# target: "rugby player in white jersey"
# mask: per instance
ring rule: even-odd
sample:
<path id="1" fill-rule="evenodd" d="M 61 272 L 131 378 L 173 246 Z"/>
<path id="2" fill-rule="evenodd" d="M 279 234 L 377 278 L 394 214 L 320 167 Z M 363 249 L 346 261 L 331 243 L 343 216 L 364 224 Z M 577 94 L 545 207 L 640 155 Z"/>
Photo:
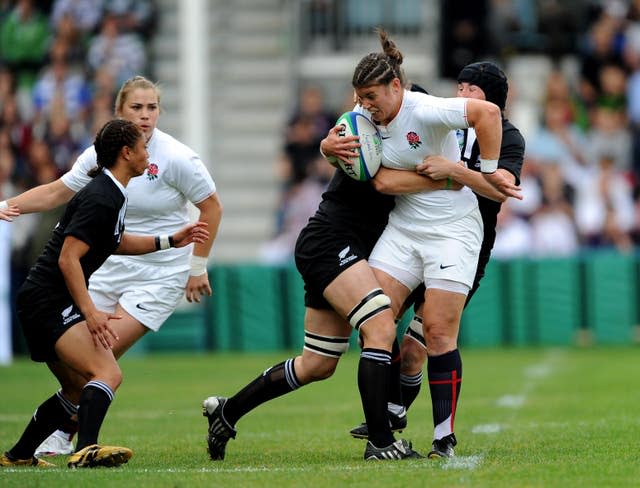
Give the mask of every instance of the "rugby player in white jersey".
<path id="1" fill-rule="evenodd" d="M 222 216 L 222 207 L 217 195 L 215 183 L 198 155 L 188 147 L 156 127 L 160 111 L 160 93 L 156 85 L 142 76 L 137 76 L 125 82 L 116 97 L 115 112 L 117 116 L 137 124 L 145 134 L 149 156 L 149 166 L 143 175 L 132 179 L 128 188 L 129 198 L 126 219 L 127 230 L 133 233 L 147 235 L 171 234 L 189 221 L 187 202 L 193 203 L 199 211 L 198 220 L 208 223 L 209 239 L 205 242 L 179 249 L 174 248 L 139 256 L 112 256 L 91 276 L 89 291 L 99 309 L 115 313 L 122 318 L 111 322 L 119 337 L 112 349 L 117 359 L 150 330 L 157 331 L 175 309 L 185 293 L 188 302 L 199 302 L 202 296 L 212 294 L 208 278 L 206 263 Z M 92 145 L 82 153 L 70 171 L 54 182 L 36 187 L 22 194 L 0 203 L 0 219 L 8 220 L 17 213 L 30 213 L 51 209 L 67 202 L 91 180 L 86 173 L 96 166 L 96 154 Z M 66 433 L 58 431 L 38 449 L 38 455 L 65 454 L 74 450 L 69 438 L 76 425 L 63 426 Z"/>
<path id="2" fill-rule="evenodd" d="M 391 298 L 393 311 L 397 315 L 410 292 L 425 282 L 423 332 L 431 338 L 429 349 L 434 381 L 449 385 L 449 397 L 435 403 L 434 408 L 451 412 L 450 403 L 455 404 L 460 390 L 462 365 L 457 343 L 460 319 L 467 295 L 473 284 L 483 233 L 482 222 L 476 196 L 466 187 L 457 192 L 437 191 L 406 193 L 396 183 L 403 170 L 414 172 L 427 156 L 441 156 L 451 161 L 459 160 L 459 148 L 453 130 L 474 127 L 477 137 L 483 170 L 494 172 L 500 149 L 502 130 L 500 109 L 496 105 L 480 100 L 464 98 L 440 98 L 405 90 L 400 66 L 404 57 L 384 31 L 378 31 L 384 52 L 370 54 L 359 63 L 353 78 L 360 110 L 378 124 L 382 137 L 382 165 L 390 171 L 382 171 L 375 179 L 376 188 L 385 193 L 396 193 L 396 204 L 389 217 L 389 223 L 372 252 L 369 261 L 384 292 Z M 434 444 L 445 441 L 455 446 L 453 430 L 454 416 L 444 422 L 434 423 Z M 517 187 L 510 182 L 504 187 L 517 195 Z"/>

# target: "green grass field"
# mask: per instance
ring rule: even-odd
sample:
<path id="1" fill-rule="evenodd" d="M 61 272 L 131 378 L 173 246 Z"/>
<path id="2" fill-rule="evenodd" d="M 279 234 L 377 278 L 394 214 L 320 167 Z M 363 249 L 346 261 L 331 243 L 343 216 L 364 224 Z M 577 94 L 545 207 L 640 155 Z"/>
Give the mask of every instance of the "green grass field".
<path id="1" fill-rule="evenodd" d="M 208 458 L 205 445 L 206 419 L 201 416 L 201 400 L 212 394 L 230 395 L 273 363 L 288 357 L 284 354 L 130 356 L 121 362 L 125 377 L 100 434 L 102 443 L 129 446 L 135 453 L 129 464 L 117 469 L 67 470 L 64 458 L 53 458 L 59 469 L 0 469 L 0 487 L 64 486 L 171 487 L 319 486 L 547 487 L 636 486 L 640 485 L 640 364 L 637 347 L 574 349 L 464 349 L 464 381 L 456 424 L 457 458 L 445 461 L 425 460 L 371 463 L 362 460 L 365 443 L 348 437 L 348 430 L 363 419 L 356 387 L 357 354 L 346 354 L 334 377 L 262 406 L 238 422 L 238 438 L 229 442 L 226 461 L 213 463 Z M 57 387 L 47 368 L 21 358 L 10 367 L 0 368 L 0 449 L 7 449 L 16 441 L 34 408 Z M 410 412 L 408 429 L 402 434 L 421 452 L 429 451 L 432 431 L 430 404 L 426 387 Z"/>

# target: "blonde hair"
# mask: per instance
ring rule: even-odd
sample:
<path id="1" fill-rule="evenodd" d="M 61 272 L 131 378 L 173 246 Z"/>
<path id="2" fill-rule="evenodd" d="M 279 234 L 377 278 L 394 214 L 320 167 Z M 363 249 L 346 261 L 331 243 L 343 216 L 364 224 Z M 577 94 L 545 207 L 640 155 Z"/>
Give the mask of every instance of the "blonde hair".
<path id="1" fill-rule="evenodd" d="M 160 104 L 160 90 L 157 84 L 152 82 L 146 78 L 138 75 L 131 78 L 124 82 L 117 94 L 114 109 L 116 115 L 120 115 L 129 94 L 136 89 L 151 89 L 155 91 L 158 99 L 158 104 Z"/>

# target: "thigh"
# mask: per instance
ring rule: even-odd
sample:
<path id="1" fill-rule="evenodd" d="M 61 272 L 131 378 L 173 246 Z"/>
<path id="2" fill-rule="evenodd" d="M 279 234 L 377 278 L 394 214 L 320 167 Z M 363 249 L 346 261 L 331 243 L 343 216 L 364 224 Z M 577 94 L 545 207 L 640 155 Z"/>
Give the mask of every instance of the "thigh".
<path id="1" fill-rule="evenodd" d="M 123 318 L 109 321 L 111 326 L 118 336 L 119 340 L 115 342 L 113 349 L 114 356 L 118 359 L 151 329 L 146 327 L 137 319 L 131 315 L 120 305 L 117 305 L 115 313 Z"/>
<path id="2" fill-rule="evenodd" d="M 360 261 L 345 270 L 334 279 L 324 290 L 324 295 L 335 311 L 343 317 L 346 317 L 352 309 L 358 305 L 364 297 L 368 295 L 374 289 L 381 288 L 372 270 L 369 266 L 366 261 Z"/>
<path id="3" fill-rule="evenodd" d="M 55 345 L 55 351 L 61 362 L 78 373 L 88 381 L 97 378 L 103 378 L 115 390 L 119 384 L 111 384 L 110 379 L 119 374 L 119 368 L 112 351 L 100 345 L 96 346 L 85 321 L 76 324 L 68 329 L 58 340 Z"/>
<path id="4" fill-rule="evenodd" d="M 395 277 L 380 269 L 374 268 L 374 274 L 381 287 L 385 293 L 391 300 L 391 304 L 394 315 L 394 317 L 401 317 L 402 306 L 409 295 L 411 291 L 403 282 L 395 278 Z"/>

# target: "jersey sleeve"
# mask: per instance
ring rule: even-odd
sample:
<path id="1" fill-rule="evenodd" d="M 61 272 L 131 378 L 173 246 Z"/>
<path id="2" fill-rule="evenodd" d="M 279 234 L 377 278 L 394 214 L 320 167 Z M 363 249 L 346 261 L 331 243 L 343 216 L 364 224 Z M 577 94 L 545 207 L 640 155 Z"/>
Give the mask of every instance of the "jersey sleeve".
<path id="1" fill-rule="evenodd" d="M 92 179 L 88 176 L 88 172 L 92 169 L 97 166 L 95 149 L 93 145 L 84 151 L 77 159 L 70 170 L 61 177 L 63 184 L 76 193 L 89 183 Z"/>
<path id="2" fill-rule="evenodd" d="M 204 164 L 196 153 L 191 151 L 183 151 L 174 157 L 174 163 L 169 168 L 169 180 L 188 200 L 194 204 L 200 203 L 211 195 L 216 192 L 216 187 L 212 178 Z"/>
<path id="3" fill-rule="evenodd" d="M 465 129 L 469 127 L 466 110 L 466 99 L 458 97 L 454 98 L 446 98 L 424 95 L 426 102 L 421 105 L 421 118 L 423 122 L 429 125 L 434 125 L 441 124 L 450 130 L 459 129 Z"/>

